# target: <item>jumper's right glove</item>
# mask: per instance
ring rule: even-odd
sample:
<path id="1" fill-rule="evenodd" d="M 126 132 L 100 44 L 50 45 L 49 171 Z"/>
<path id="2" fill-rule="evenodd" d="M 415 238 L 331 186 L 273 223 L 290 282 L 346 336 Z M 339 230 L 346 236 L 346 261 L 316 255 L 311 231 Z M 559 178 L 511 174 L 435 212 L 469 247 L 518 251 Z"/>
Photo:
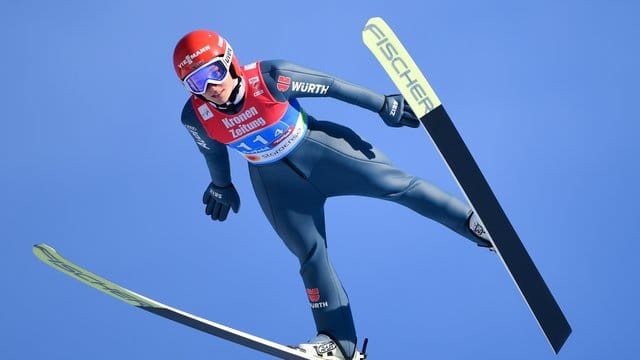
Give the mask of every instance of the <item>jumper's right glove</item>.
<path id="1" fill-rule="evenodd" d="M 402 95 L 397 94 L 395 95 L 389 95 L 385 96 L 385 100 L 383 106 L 378 113 L 386 124 L 391 127 L 397 127 L 406 126 L 414 128 L 419 127 L 419 120 Z"/>
<path id="2" fill-rule="evenodd" d="M 235 187 L 231 184 L 225 187 L 219 187 L 213 184 L 213 182 L 209 184 L 203 196 L 203 202 L 206 206 L 205 213 L 210 216 L 212 220 L 216 220 L 223 221 L 227 218 L 230 208 L 236 213 L 238 213 L 240 205 L 240 199 Z"/>

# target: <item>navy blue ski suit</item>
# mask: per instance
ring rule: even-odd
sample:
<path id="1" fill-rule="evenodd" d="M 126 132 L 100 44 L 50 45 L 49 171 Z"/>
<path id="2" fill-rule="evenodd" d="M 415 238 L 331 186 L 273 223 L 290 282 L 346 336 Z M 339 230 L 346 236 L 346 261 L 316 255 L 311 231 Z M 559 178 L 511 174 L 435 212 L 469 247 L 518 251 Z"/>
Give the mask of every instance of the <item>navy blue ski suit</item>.
<path id="1" fill-rule="evenodd" d="M 307 129 L 301 142 L 281 160 L 265 164 L 249 164 L 249 171 L 254 190 L 264 213 L 274 229 L 290 251 L 300 260 L 300 271 L 310 302 L 318 333 L 323 333 L 336 340 L 346 356 L 354 354 L 356 347 L 356 333 L 347 295 L 328 258 L 324 211 L 325 200 L 330 197 L 344 195 L 359 195 L 393 201 L 442 224 L 472 241 L 479 242 L 466 225 L 472 211 L 466 204 L 425 181 L 395 168 L 381 152 L 350 129 L 341 125 L 307 116 Z M 269 92 L 279 101 L 292 101 L 296 98 L 309 97 L 332 97 L 377 112 L 385 106 L 385 96 L 325 74 L 280 60 L 258 62 L 259 69 Z M 227 146 L 209 137 L 198 117 L 191 101 L 187 101 L 182 112 L 182 120 L 204 155 L 214 185 L 221 188 L 231 186 L 231 182 Z M 283 76 L 299 86 L 290 86 L 284 91 L 278 85 Z M 246 87 L 244 97 L 249 92 L 248 79 L 241 78 Z"/>

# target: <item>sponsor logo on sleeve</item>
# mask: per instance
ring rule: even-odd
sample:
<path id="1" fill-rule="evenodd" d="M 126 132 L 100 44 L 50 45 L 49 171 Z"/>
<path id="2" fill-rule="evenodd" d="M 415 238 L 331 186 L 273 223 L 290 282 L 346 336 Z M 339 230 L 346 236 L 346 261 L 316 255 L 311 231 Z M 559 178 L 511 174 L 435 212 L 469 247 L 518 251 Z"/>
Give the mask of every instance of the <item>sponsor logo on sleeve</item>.
<path id="1" fill-rule="evenodd" d="M 288 91 L 291 88 L 292 91 L 311 94 L 325 95 L 328 93 L 329 87 L 328 85 L 306 82 L 296 81 L 292 81 L 291 77 L 287 77 L 279 74 L 278 78 L 277 89 L 282 92 Z"/>
<path id="2" fill-rule="evenodd" d="M 328 93 L 329 87 L 328 85 L 317 84 L 315 83 L 304 82 L 292 81 L 292 90 L 294 91 L 311 94 L 325 95 Z"/>
<path id="3" fill-rule="evenodd" d="M 291 82 L 291 79 L 292 78 L 281 75 L 279 75 L 278 78 L 277 88 L 279 91 L 284 92 L 288 90 L 290 86 Z"/>

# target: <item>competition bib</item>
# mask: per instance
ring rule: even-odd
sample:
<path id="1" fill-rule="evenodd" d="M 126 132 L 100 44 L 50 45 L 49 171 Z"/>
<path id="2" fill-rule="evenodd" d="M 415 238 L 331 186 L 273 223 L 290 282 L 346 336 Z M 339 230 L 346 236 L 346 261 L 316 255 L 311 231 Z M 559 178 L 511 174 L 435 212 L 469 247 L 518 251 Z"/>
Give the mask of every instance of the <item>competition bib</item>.
<path id="1" fill-rule="evenodd" d="M 258 164 L 262 164 L 276 161 L 286 156 L 302 141 L 307 130 L 307 116 L 295 98 L 291 98 L 287 101 L 276 101 L 268 90 L 259 71 L 258 62 L 245 66 L 243 80 L 246 88 L 244 103 L 242 108 L 237 114 L 227 114 L 217 109 L 211 104 L 197 96 L 192 96 L 192 105 L 199 120 L 206 131 L 208 136 L 215 140 L 227 145 L 242 154 L 248 161 Z"/>

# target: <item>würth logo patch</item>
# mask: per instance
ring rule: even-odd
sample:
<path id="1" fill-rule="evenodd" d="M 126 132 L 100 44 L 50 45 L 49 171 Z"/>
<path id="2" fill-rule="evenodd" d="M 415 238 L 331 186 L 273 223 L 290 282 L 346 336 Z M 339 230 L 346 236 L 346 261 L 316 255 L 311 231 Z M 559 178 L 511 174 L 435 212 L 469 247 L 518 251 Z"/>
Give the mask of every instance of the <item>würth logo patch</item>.
<path id="1" fill-rule="evenodd" d="M 309 299 L 312 302 L 318 302 L 320 299 L 320 295 L 319 290 L 318 288 L 314 288 L 312 289 L 306 289 Z"/>
<path id="2" fill-rule="evenodd" d="M 292 78 L 281 75 L 279 75 L 278 78 L 277 89 L 282 92 L 284 92 L 288 90 L 291 83 L 291 79 Z"/>

